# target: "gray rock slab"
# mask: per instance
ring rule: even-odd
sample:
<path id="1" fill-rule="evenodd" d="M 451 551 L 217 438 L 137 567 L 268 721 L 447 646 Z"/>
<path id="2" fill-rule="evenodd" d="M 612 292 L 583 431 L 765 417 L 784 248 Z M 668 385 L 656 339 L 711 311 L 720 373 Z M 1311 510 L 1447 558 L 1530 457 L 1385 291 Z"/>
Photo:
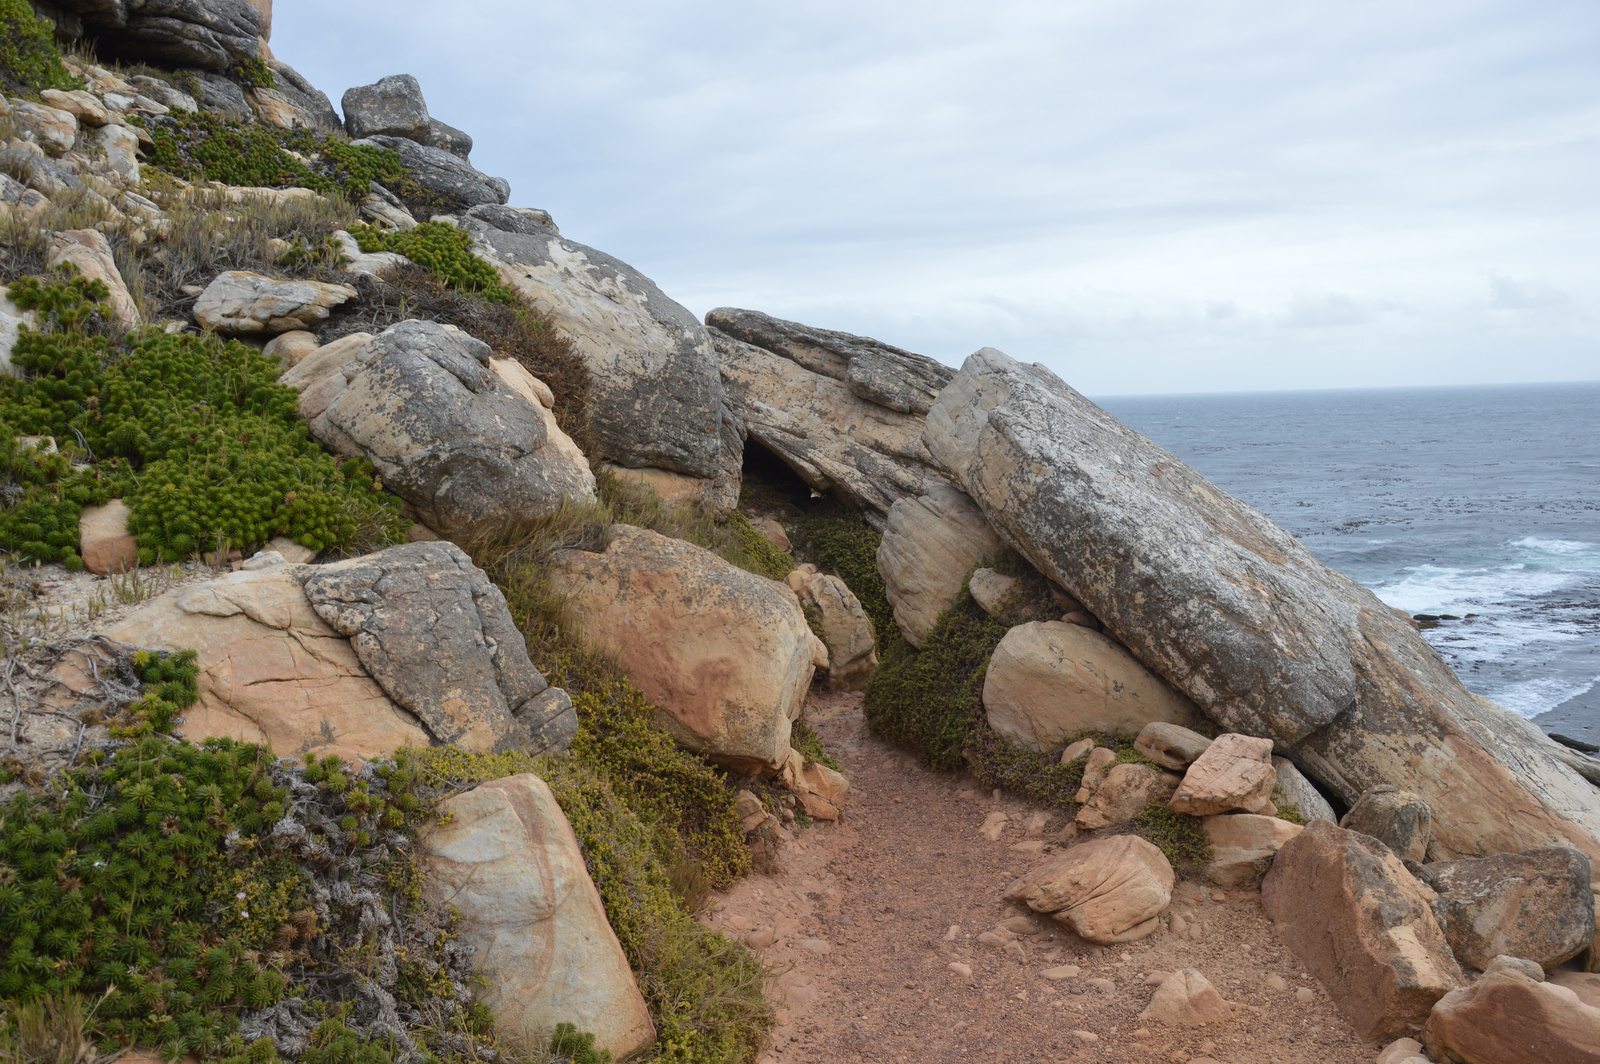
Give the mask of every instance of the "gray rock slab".
<path id="1" fill-rule="evenodd" d="M 354 140 L 382 134 L 403 137 L 420 142 L 428 135 L 431 119 L 418 80 L 409 74 L 386 76 L 373 84 L 353 87 L 344 92 L 341 103 L 346 131 Z"/>
<path id="2" fill-rule="evenodd" d="M 441 148 L 431 147 L 403 137 L 387 135 L 375 135 L 351 143 L 376 145 L 396 151 L 411 177 L 422 190 L 425 202 L 413 202 L 414 197 L 406 197 L 402 188 L 392 189 L 403 196 L 412 212 L 421 216 L 430 217 L 434 214 L 460 212 L 484 203 L 504 204 L 510 196 L 510 184 L 504 179 L 483 174 L 462 159 Z"/>

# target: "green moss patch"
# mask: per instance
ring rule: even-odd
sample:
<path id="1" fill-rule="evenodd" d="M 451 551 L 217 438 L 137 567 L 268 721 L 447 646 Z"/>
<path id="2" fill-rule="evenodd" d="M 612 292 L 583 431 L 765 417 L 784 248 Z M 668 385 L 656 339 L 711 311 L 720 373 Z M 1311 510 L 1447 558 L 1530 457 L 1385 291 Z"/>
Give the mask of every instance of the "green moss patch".
<path id="1" fill-rule="evenodd" d="M 448 223 L 428 221 L 408 230 L 383 231 L 365 224 L 353 226 L 350 231 L 364 253 L 397 252 L 437 274 L 448 287 L 476 293 L 491 303 L 512 303 L 514 292 L 501 281 L 497 272 L 491 265 L 473 253 L 471 234 Z"/>
<path id="2" fill-rule="evenodd" d="M 826 572 L 839 576 L 856 596 L 873 625 L 880 653 L 899 635 L 876 562 L 876 555 L 882 536 L 859 513 L 835 503 L 811 508 L 791 532 L 791 538 L 800 554 Z"/>
<path id="3" fill-rule="evenodd" d="M 81 88 L 81 83 L 68 71 L 54 42 L 53 27 L 42 19 L 37 18 L 28 0 L 0 0 L 0 75 L 13 85 L 36 92 L 46 89 L 71 90 Z"/>
<path id="4" fill-rule="evenodd" d="M 218 181 L 231 185 L 267 187 L 301 187 L 357 201 L 368 193 L 371 181 L 394 182 L 405 174 L 398 153 L 368 145 L 356 145 L 306 129 L 287 131 L 260 124 L 242 124 L 207 111 L 194 112 L 174 111 L 166 115 L 140 118 L 155 143 L 146 155 L 153 166 L 188 181 Z"/>

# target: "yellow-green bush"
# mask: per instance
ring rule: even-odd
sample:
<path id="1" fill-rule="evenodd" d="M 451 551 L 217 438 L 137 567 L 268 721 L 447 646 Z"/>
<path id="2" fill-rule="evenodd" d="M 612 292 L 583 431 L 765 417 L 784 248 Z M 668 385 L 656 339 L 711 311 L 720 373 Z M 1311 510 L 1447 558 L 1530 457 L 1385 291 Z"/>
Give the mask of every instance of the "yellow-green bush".
<path id="1" fill-rule="evenodd" d="M 350 231 L 364 253 L 397 252 L 439 275 L 449 287 L 475 293 L 490 302 L 511 303 L 514 299 L 514 292 L 501 281 L 494 267 L 473 253 L 471 234 L 448 223 L 428 221 L 408 230 L 383 231 L 364 224 L 352 226 Z"/>
<path id="2" fill-rule="evenodd" d="M 67 90 L 82 88 L 81 83 L 68 71 L 54 42 L 53 27 L 47 22 L 38 18 L 28 0 L 0 0 L 0 75 L 21 87 L 34 91 L 53 88 Z"/>
<path id="3" fill-rule="evenodd" d="M 857 512 L 831 502 L 810 509 L 790 534 L 797 551 L 824 571 L 838 575 L 856 596 L 873 625 L 881 655 L 899 635 L 876 562 L 876 555 L 882 536 Z"/>

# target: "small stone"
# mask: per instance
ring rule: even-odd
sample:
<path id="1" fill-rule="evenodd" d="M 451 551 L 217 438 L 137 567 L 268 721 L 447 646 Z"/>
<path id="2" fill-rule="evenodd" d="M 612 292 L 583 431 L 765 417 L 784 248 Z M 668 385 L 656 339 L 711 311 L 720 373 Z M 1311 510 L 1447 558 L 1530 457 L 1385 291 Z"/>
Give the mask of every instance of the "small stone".
<path id="1" fill-rule="evenodd" d="M 1068 745 L 1063 751 L 1060 761 L 1061 765 L 1066 765 L 1086 756 L 1096 748 L 1096 743 L 1091 739 L 1080 739 Z"/>
<path id="2" fill-rule="evenodd" d="M 293 367 L 321 346 L 315 335 L 306 330 L 291 330 L 275 337 L 264 346 L 262 353 L 267 358 L 278 358 L 285 368 Z"/>
<path id="3" fill-rule="evenodd" d="M 1403 1064 L 1412 1058 L 1424 1055 L 1423 1046 L 1419 1041 L 1408 1037 L 1402 1037 L 1389 1044 L 1378 1055 L 1375 1064 Z"/>
<path id="4" fill-rule="evenodd" d="M 1190 921 L 1180 914 L 1175 913 L 1170 916 L 1169 923 L 1169 928 L 1173 934 L 1183 936 L 1190 926 Z"/>
<path id="5" fill-rule="evenodd" d="M 1008 814 L 996 811 L 989 814 L 979 829 L 979 833 L 991 841 L 999 841 L 1009 818 Z"/>
<path id="6" fill-rule="evenodd" d="M 972 979 L 973 969 L 967 964 L 959 962 L 949 962 L 946 967 L 949 971 L 964 979 Z"/>
<path id="7" fill-rule="evenodd" d="M 1264 984 L 1271 989 L 1277 991 L 1283 991 L 1288 989 L 1288 983 L 1286 979 L 1280 975 L 1273 973 L 1266 976 L 1264 980 Z"/>
<path id="8" fill-rule="evenodd" d="M 1080 966 L 1068 964 L 1052 967 L 1044 970 L 1039 973 L 1042 978 L 1052 982 L 1060 982 L 1076 978 L 1081 972 Z"/>
<path id="9" fill-rule="evenodd" d="M 772 927 L 755 929 L 743 937 L 744 944 L 751 949 L 763 950 L 772 946 L 775 940 L 775 932 Z"/>
<path id="10" fill-rule="evenodd" d="M 249 558 L 239 563 L 239 569 L 243 571 L 256 571 L 286 564 L 282 554 L 274 550 L 263 550 L 257 552 Z"/>
<path id="11" fill-rule="evenodd" d="M 947 931 L 943 937 L 943 941 L 950 942 L 956 941 L 962 931 L 959 925 L 950 925 Z"/>
<path id="12" fill-rule="evenodd" d="M 266 548 L 280 554 L 288 564 L 306 564 L 316 557 L 318 551 L 312 548 L 304 546 L 285 536 L 277 536 L 268 541 Z"/>
<path id="13" fill-rule="evenodd" d="M 1081 781 L 1080 788 L 1073 799 L 1081 805 L 1088 803 L 1116 758 L 1115 752 L 1107 748 L 1096 748 L 1089 753 Z"/>
<path id="14" fill-rule="evenodd" d="M 1040 928 L 1026 916 L 1016 916 L 999 923 L 998 927 L 1018 936 L 1027 936 L 1039 933 Z"/>
<path id="15" fill-rule="evenodd" d="M 1046 844 L 1043 839 L 1030 839 L 1011 844 L 1008 848 L 1012 851 L 1025 854 L 1037 854 L 1042 853 Z"/>
<path id="16" fill-rule="evenodd" d="M 1015 941 L 1016 936 L 1003 928 L 997 928 L 993 930 L 984 932 L 978 936 L 978 942 L 983 945 L 999 948 L 1003 948 L 1009 943 Z"/>
<path id="17" fill-rule="evenodd" d="M 1173 972 L 1162 970 L 1155 970 L 1150 972 L 1145 976 L 1144 981 L 1145 985 L 1154 986 L 1159 986 L 1172 976 Z"/>
<path id="18" fill-rule="evenodd" d="M 1043 835 L 1049 819 L 1048 814 L 1036 811 L 1027 818 L 1024 827 L 1025 836 L 1038 837 Z"/>
<path id="19" fill-rule="evenodd" d="M 1314 991 L 1308 987 L 1300 987 L 1295 990 L 1295 996 L 1298 1001 L 1306 1003 L 1314 1001 L 1316 996 Z"/>
<path id="20" fill-rule="evenodd" d="M 1006 954 L 1016 960 L 1020 961 L 1025 959 L 1025 951 L 1020 941 L 1016 940 L 1012 940 L 1004 945 L 1003 950 Z"/>
<path id="21" fill-rule="evenodd" d="M 1202 755 L 1212 741 L 1198 733 L 1179 725 L 1153 720 L 1143 728 L 1135 742 L 1135 750 L 1166 768 L 1181 772 Z"/>
<path id="22" fill-rule="evenodd" d="M 1075 1038 L 1086 1044 L 1092 1044 L 1099 1041 L 1099 1036 L 1092 1032 L 1084 1030 L 1074 1030 L 1072 1033 Z"/>
<path id="23" fill-rule="evenodd" d="M 1148 1005 L 1139 1015 L 1139 1020 L 1151 1020 L 1173 1026 L 1201 1026 L 1214 1023 L 1225 1023 L 1232 1019 L 1232 1009 L 1209 981 L 1195 968 L 1187 968 L 1173 974 L 1161 983 Z"/>
<path id="24" fill-rule="evenodd" d="M 821 954 L 831 952 L 832 946 L 828 941 L 814 938 L 800 939 L 796 944 L 796 948 L 804 952 Z"/>
<path id="25" fill-rule="evenodd" d="M 1102 978 L 1093 978 L 1086 980 L 1086 985 L 1106 995 L 1111 995 L 1115 993 L 1116 989 L 1115 983 L 1110 979 L 1101 977 Z"/>
<path id="26" fill-rule="evenodd" d="M 121 499 L 114 499 L 101 506 L 83 508 L 79 519 L 80 551 L 86 567 L 91 572 L 100 575 L 126 571 L 138 565 L 138 546 L 136 538 L 126 530 L 131 511 Z"/>

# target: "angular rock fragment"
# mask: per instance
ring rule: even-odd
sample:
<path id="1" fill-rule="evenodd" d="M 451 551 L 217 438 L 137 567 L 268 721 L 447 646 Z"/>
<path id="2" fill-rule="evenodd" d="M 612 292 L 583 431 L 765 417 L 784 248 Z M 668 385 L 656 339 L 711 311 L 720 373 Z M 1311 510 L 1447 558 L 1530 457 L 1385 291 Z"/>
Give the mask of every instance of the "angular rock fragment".
<path id="1" fill-rule="evenodd" d="M 1173 1026 L 1200 1026 L 1229 1023 L 1233 1017 L 1228 1003 L 1214 987 L 1196 968 L 1186 968 L 1174 973 L 1159 985 L 1148 1006 L 1138 1015 L 1141 1021 L 1157 1022 Z"/>
<path id="2" fill-rule="evenodd" d="M 1270 797 L 1277 776 L 1270 762 L 1272 740 L 1226 732 L 1210 743 L 1205 750 L 1189 767 L 1171 803 L 1173 811 L 1199 816 L 1205 816 L 1239 810 L 1250 812 L 1270 811 Z"/>
<path id="3" fill-rule="evenodd" d="M 1090 801 L 1081 808 L 1074 819 L 1078 827 L 1088 830 L 1097 829 L 1128 821 L 1141 812 L 1152 799 L 1168 801 L 1179 782 L 1178 777 L 1147 765 L 1130 763 L 1114 766 L 1108 771 L 1105 778 L 1095 789 Z"/>
<path id="4" fill-rule="evenodd" d="M 1102 838 L 1074 846 L 1063 854 L 1033 869 L 1007 889 L 1005 899 L 1026 904 L 1033 911 L 1047 914 L 1087 940 L 1101 944 L 1133 941 L 1147 936 L 1159 928 L 1158 916 L 1170 902 L 1175 878 L 1171 867 L 1159 849 L 1138 836 L 1125 835 Z"/>
<path id="5" fill-rule="evenodd" d="M 1204 753 L 1212 740 L 1183 726 L 1161 721 L 1152 721 L 1141 730 L 1135 741 L 1135 750 L 1164 767 L 1180 772 L 1185 770 Z"/>
<path id="6" fill-rule="evenodd" d="M 1462 984 L 1463 975 L 1432 909 L 1433 892 L 1417 881 L 1390 849 L 1370 837 L 1318 819 L 1281 847 L 1262 884 L 1262 903 L 1282 940 L 1313 976 L 1319 979 L 1360 1036 L 1367 1041 L 1398 1038 L 1424 1022 L 1436 1001 Z"/>
<path id="7" fill-rule="evenodd" d="M 79 551 L 85 566 L 90 572 L 100 575 L 125 572 L 138 565 L 138 546 L 136 537 L 129 533 L 127 526 L 131 511 L 121 499 L 112 499 L 106 505 L 86 507 L 82 510 L 79 521 Z"/>
<path id="8" fill-rule="evenodd" d="M 1207 878 L 1226 889 L 1253 889 L 1259 886 L 1280 848 L 1303 830 L 1302 826 L 1275 817 L 1247 814 L 1229 814 L 1202 817 L 1201 822 L 1211 842 L 1213 857 L 1203 866 Z"/>
<path id="9" fill-rule="evenodd" d="M 1038 601 L 1030 601 L 1026 596 L 1027 584 L 1020 578 L 988 568 L 979 568 L 973 571 L 968 581 L 968 589 L 975 602 L 997 621 L 1009 627 L 1034 622 L 1056 619 L 1063 611 L 1052 602 L 1047 605 Z"/>
<path id="10" fill-rule="evenodd" d="M 1338 818 L 1329 802 L 1291 761 L 1275 754 L 1271 761 L 1278 777 L 1273 796 L 1274 804 L 1293 806 L 1307 823 L 1315 819 L 1324 819 L 1337 822 Z"/>
<path id="11" fill-rule="evenodd" d="M 1380 785 L 1367 790 L 1340 821 L 1341 827 L 1366 834 L 1383 842 L 1403 860 L 1423 861 L 1432 837 L 1432 818 L 1427 804 L 1420 795 L 1403 791 L 1391 785 Z"/>

